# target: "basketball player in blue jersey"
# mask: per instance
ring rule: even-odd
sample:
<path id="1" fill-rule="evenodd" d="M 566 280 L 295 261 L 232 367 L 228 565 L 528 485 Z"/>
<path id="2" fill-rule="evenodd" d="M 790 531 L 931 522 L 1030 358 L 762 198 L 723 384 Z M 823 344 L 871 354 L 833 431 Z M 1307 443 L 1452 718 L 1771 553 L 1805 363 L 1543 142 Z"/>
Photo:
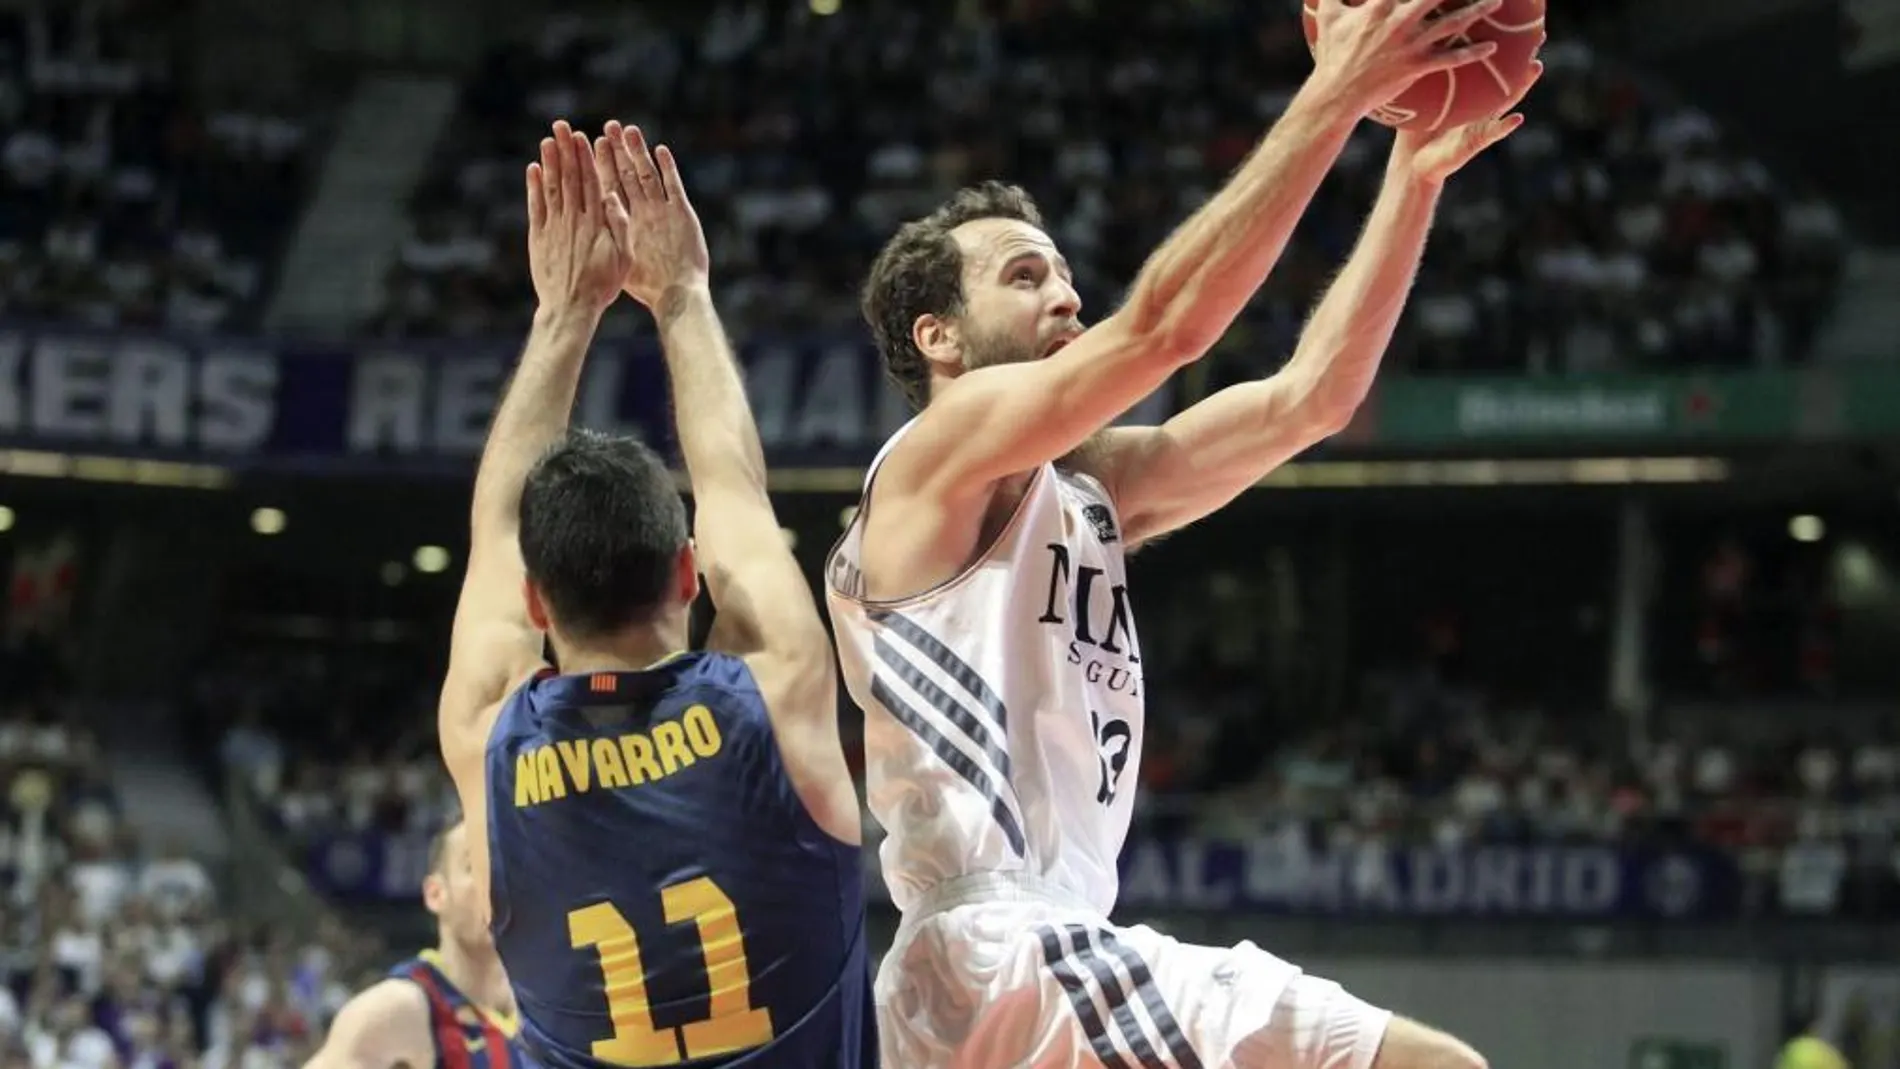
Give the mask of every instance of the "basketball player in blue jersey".
<path id="1" fill-rule="evenodd" d="M 357 994 L 338 1011 L 320 1048 L 304 1069 L 385 1069 L 402 1064 L 417 1069 L 514 1069 L 519 1059 L 512 1040 L 517 1031 L 511 991 L 483 921 L 484 911 L 475 888 L 465 825 L 459 821 L 438 833 L 429 846 L 428 871 L 422 886 L 424 905 L 437 917 L 439 934 L 436 946 L 392 968 L 387 978 Z"/>
<path id="2" fill-rule="evenodd" d="M 1342 428 L 1366 393 L 1406 300 L 1444 183 L 1461 165 L 1517 128 L 1522 116 L 1498 117 L 1437 134 L 1400 133 L 1362 238 L 1277 375 L 1221 391 L 1156 427 L 1107 426 L 1212 346 L 1260 285 L 1356 124 L 1424 72 L 1482 60 L 1491 47 L 1459 45 L 1464 28 L 1497 10 L 1493 0 L 1446 9 L 1425 0 L 1319 0 L 1317 67 L 1233 178 L 1146 260 L 1123 306 L 1086 330 L 1068 268 L 1025 192 L 996 182 L 969 189 L 896 234 L 873 263 L 863 305 L 888 369 L 920 411 L 872 461 L 858 512 L 827 564 L 830 604 L 846 684 L 866 714 L 867 800 L 888 833 L 880 857 L 902 923 L 876 981 L 884 1063 L 912 1069 L 1071 1069 L 1480 1069 L 1482 1059 L 1458 1039 L 1373 1006 L 1254 945 L 1191 947 L 1148 927 L 1110 924 L 1140 769 L 1146 701 L 1140 645 L 1125 564 L 1127 550 L 1211 513 L 1302 450 Z"/>
<path id="3" fill-rule="evenodd" d="M 521 1041 L 532 1060 L 551 1069 L 737 1065 L 856 1068 L 875 1061 L 859 843 L 861 813 L 837 733 L 835 671 L 827 631 L 769 502 L 761 444 L 709 291 L 706 243 L 670 153 L 613 124 L 595 144 L 560 123 L 527 173 L 530 265 L 539 305 L 518 369 L 497 410 L 475 481 L 468 562 L 439 709 L 440 744 L 469 820 L 474 869 L 522 1018 Z M 623 290 L 655 314 L 696 509 L 692 530 L 667 466 L 641 442 L 567 428 L 584 355 L 603 312 Z M 704 573 L 717 615 L 705 652 L 688 652 L 688 615 Z"/>

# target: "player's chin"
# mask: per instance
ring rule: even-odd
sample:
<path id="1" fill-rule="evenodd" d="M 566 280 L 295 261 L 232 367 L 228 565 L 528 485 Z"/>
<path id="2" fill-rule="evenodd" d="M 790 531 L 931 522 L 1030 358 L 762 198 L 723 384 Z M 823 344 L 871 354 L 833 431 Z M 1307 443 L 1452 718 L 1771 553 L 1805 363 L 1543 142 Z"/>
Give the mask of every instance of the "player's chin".
<path id="1" fill-rule="evenodd" d="M 1036 362 L 1042 359 L 1048 354 L 1031 348 L 1005 352 L 991 352 L 974 359 L 966 358 L 966 370 L 972 371 L 990 367 Z"/>

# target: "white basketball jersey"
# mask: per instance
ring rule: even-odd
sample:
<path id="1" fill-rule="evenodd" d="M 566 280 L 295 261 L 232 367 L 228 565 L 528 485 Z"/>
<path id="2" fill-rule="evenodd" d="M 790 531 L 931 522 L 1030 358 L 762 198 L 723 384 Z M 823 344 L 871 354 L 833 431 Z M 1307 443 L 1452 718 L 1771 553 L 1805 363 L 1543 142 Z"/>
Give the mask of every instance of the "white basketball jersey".
<path id="1" fill-rule="evenodd" d="M 862 515 L 855 519 L 827 560 L 827 593 L 845 683 L 864 715 L 868 805 L 888 835 L 880 850 L 883 873 L 897 907 L 907 910 L 921 892 L 948 878 L 978 873 L 1017 872 L 1049 884 L 1107 915 L 1119 890 L 1116 862 L 1130 825 L 1145 721 L 1143 676 L 1115 508 L 1099 481 L 1047 464 L 1037 470 L 1015 514 L 981 558 L 965 572 L 926 593 L 892 602 L 865 601 L 861 569 Z M 896 439 L 894 435 L 873 463 L 865 488 Z"/>

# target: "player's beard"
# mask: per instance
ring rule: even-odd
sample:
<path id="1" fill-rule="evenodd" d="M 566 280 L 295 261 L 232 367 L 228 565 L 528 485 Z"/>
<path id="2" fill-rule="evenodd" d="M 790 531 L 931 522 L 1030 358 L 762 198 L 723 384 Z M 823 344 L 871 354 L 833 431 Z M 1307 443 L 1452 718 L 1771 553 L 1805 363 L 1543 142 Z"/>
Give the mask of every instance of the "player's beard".
<path id="1" fill-rule="evenodd" d="M 991 366 L 1034 361 L 1037 356 L 1036 344 L 1003 334 L 990 334 L 966 328 L 962 355 L 964 370 L 969 371 Z"/>

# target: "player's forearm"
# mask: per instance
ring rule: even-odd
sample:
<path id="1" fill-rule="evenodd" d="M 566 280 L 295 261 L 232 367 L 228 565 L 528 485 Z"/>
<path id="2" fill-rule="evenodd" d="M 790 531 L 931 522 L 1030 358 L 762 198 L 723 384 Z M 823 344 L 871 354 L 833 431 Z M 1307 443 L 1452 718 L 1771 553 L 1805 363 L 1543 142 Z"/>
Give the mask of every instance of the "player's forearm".
<path id="1" fill-rule="evenodd" d="M 676 416 L 678 441 L 696 495 L 715 483 L 721 488 L 755 490 L 762 498 L 766 495 L 767 475 L 763 449 L 736 360 L 709 291 L 701 286 L 673 288 L 662 298 L 656 311 Z"/>
<path id="2" fill-rule="evenodd" d="M 597 328 L 599 315 L 587 309 L 542 308 L 536 310 L 528 340 L 494 415 L 478 469 L 473 497 L 473 522 L 475 531 L 513 529 L 523 483 L 535 463 L 567 430 L 585 354 Z"/>
<path id="3" fill-rule="evenodd" d="M 1345 423 L 1367 396 L 1409 296 L 1424 251 L 1440 193 L 1439 185 L 1415 179 L 1395 160 L 1352 255 L 1314 311 L 1290 360 L 1277 376 L 1296 399 L 1295 404 L 1316 422 L 1336 427 Z"/>
<path id="4" fill-rule="evenodd" d="M 1361 114 L 1329 81 L 1313 77 L 1297 93 L 1282 116 L 1221 191 L 1216 194 L 1154 252 L 1135 281 L 1128 303 L 1138 330 L 1174 336 L 1199 352 L 1211 347 L 1253 295 L 1277 261 L 1303 213 L 1348 140 Z"/>

